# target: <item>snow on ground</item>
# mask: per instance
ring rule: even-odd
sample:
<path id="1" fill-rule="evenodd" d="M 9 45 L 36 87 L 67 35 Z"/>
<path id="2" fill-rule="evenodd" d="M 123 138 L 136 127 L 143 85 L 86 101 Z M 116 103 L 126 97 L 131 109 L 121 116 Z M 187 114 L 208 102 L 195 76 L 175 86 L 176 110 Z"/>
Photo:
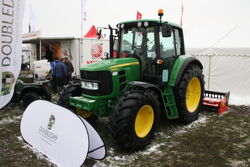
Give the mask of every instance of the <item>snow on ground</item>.
<path id="1" fill-rule="evenodd" d="M 113 167 L 126 165 L 130 164 L 141 156 L 149 155 L 153 153 L 158 154 L 159 154 L 163 151 L 160 150 L 160 147 L 164 146 L 167 144 L 164 140 L 159 143 L 159 141 L 153 140 L 151 144 L 148 146 L 147 146 L 145 150 L 139 151 L 133 154 L 119 155 L 118 155 L 114 149 L 115 148 L 110 148 L 108 151 L 107 157 L 102 161 L 97 161 L 94 165 L 94 167 L 104 167 L 109 166 Z M 199 127 L 205 124 L 208 120 L 207 116 L 203 115 L 200 114 L 200 115 L 199 119 L 193 122 L 188 125 L 182 126 L 178 126 L 175 128 L 170 130 L 174 132 L 174 133 L 171 134 L 163 132 L 157 132 L 156 136 L 159 135 L 160 135 L 161 138 L 167 139 L 173 137 L 178 134 L 185 133 L 186 133 L 188 129 L 195 128 Z"/>
<path id="2" fill-rule="evenodd" d="M 154 152 L 155 153 L 160 153 L 161 151 L 159 149 L 160 147 L 165 145 L 165 143 L 160 143 L 162 144 L 156 144 L 152 146 L 145 151 L 140 152 L 140 154 L 145 155 L 149 155 Z"/>
<path id="3" fill-rule="evenodd" d="M 7 124 L 9 124 L 15 121 L 11 118 L 9 117 L 6 118 L 4 118 L 0 120 L 0 125 Z"/>
<path id="4" fill-rule="evenodd" d="M 7 124 L 8 124 L 19 121 L 20 120 L 22 116 L 21 115 L 19 116 L 15 116 L 11 118 L 11 117 L 4 118 L 0 120 L 0 125 Z"/>
<path id="5" fill-rule="evenodd" d="M 44 160 L 48 162 L 49 163 L 51 163 L 56 164 L 54 163 L 50 160 L 50 159 L 45 156 L 35 148 L 28 144 L 24 142 L 23 138 L 21 136 L 17 136 L 17 139 L 22 143 L 23 147 L 24 148 L 29 150 L 35 154 L 38 160 Z"/>
<path id="6" fill-rule="evenodd" d="M 206 123 L 208 119 L 207 118 L 206 116 L 202 115 L 200 115 L 198 120 L 195 121 L 187 125 L 182 127 L 178 130 L 177 129 L 176 134 L 179 134 L 187 132 L 188 129 L 194 128 L 202 125 Z"/>

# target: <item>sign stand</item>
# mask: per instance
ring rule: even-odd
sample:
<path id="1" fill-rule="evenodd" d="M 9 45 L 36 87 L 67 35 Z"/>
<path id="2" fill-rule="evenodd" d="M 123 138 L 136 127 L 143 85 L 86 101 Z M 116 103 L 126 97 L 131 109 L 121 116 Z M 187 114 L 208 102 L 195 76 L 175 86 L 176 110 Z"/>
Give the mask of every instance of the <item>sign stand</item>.
<path id="1" fill-rule="evenodd" d="M 96 130 L 84 119 L 67 109 L 47 101 L 37 100 L 29 105 L 23 114 L 20 126 L 21 134 L 24 140 L 33 147 L 35 148 L 50 159 L 60 167 L 77 166 L 81 166 L 84 162 L 87 157 L 98 160 L 103 160 L 106 156 L 106 148 L 104 143 L 102 139 Z"/>

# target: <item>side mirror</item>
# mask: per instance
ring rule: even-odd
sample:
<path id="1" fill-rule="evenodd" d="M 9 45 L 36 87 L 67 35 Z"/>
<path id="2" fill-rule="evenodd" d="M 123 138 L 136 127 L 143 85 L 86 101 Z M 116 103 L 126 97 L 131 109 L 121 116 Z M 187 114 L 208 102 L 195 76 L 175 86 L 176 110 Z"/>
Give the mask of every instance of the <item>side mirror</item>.
<path id="1" fill-rule="evenodd" d="M 162 25 L 162 36 L 165 37 L 171 37 L 172 29 L 172 28 L 169 24 L 165 23 Z"/>
<path id="2" fill-rule="evenodd" d="M 102 29 L 99 29 L 98 34 L 97 32 L 98 39 L 100 39 L 102 35 Z"/>

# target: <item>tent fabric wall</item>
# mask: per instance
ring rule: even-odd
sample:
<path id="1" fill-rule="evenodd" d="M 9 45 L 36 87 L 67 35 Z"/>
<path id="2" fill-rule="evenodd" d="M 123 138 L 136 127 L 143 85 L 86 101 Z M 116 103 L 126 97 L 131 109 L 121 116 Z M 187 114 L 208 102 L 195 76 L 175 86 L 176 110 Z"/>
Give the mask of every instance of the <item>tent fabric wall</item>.
<path id="1" fill-rule="evenodd" d="M 249 78 L 250 70 L 250 55 L 218 55 L 212 54 L 214 55 L 195 55 L 202 63 L 204 67 L 203 71 L 205 76 L 205 81 L 206 83 L 205 88 L 208 90 L 224 92 L 230 91 L 230 104 L 241 105 L 250 105 L 250 76 Z"/>
<path id="2" fill-rule="evenodd" d="M 202 55 L 200 56 L 196 56 L 201 62 L 203 66 L 203 71 L 205 83 L 205 89 L 208 90 L 209 90 L 208 84 L 209 82 L 209 70 L 210 58 L 211 57 Z"/>

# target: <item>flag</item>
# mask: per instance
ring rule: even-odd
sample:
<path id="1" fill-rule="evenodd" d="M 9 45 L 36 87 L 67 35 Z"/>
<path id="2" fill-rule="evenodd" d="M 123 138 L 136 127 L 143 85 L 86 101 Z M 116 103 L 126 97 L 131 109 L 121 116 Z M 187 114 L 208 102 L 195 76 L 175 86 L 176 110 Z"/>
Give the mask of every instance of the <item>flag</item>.
<path id="1" fill-rule="evenodd" d="M 93 25 L 88 32 L 84 37 L 85 38 L 98 38 L 97 34 L 97 30 L 95 26 Z"/>
<path id="2" fill-rule="evenodd" d="M 137 13 L 136 20 L 141 20 L 142 19 L 142 15 L 138 10 Z"/>
<path id="3" fill-rule="evenodd" d="M 182 25 L 183 21 L 183 13 L 184 9 L 183 4 L 182 2 L 181 12 L 180 25 Z"/>
<path id="4" fill-rule="evenodd" d="M 7 1 L 1 1 L 0 6 L 1 10 L 0 15 L 0 30 L 1 28 L 0 34 L 1 38 L 0 45 L 0 109 L 6 105 L 10 101 L 12 97 L 14 92 L 14 88 L 15 84 L 20 72 L 21 66 L 21 60 L 22 50 L 21 48 L 22 44 L 21 37 L 23 25 L 23 18 L 24 12 L 25 0 L 15 0 Z"/>
<path id="5" fill-rule="evenodd" d="M 31 32 L 35 31 L 36 21 L 36 17 L 34 12 L 30 4 L 30 19 L 29 28 L 29 32 Z"/>

